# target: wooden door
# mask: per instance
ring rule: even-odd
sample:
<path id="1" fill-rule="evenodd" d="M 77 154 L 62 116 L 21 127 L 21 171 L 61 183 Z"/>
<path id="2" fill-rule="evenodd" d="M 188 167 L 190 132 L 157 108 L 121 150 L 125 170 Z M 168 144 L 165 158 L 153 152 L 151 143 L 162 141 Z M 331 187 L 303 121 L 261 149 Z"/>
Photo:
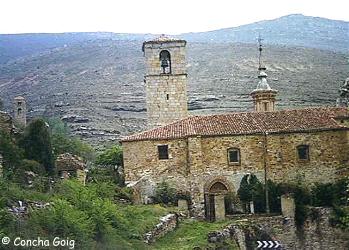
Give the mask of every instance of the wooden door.
<path id="1" fill-rule="evenodd" d="M 205 194 L 205 214 L 206 220 L 210 221 L 211 222 L 215 221 L 215 198 L 214 194 Z"/>

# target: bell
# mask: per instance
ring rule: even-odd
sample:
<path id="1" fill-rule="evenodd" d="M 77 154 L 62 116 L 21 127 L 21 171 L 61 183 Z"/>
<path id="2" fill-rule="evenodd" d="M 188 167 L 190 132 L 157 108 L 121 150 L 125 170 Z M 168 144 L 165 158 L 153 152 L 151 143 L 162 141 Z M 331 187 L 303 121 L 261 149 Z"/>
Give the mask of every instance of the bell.
<path id="1" fill-rule="evenodd" d="M 164 69 L 168 67 L 169 67 L 168 60 L 165 58 L 164 57 L 161 61 L 161 67 Z"/>

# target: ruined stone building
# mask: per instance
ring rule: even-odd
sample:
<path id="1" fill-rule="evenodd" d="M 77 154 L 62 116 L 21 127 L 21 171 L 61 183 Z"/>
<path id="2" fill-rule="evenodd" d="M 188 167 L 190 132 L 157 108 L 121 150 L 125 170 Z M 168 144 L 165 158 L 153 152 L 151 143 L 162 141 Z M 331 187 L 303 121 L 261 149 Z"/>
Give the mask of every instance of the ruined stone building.
<path id="1" fill-rule="evenodd" d="M 149 130 L 123 138 L 124 163 L 125 179 L 134 189 L 139 200 L 146 203 L 153 194 L 156 184 L 165 180 L 179 191 L 189 193 L 192 199 L 192 212 L 198 216 L 215 217 L 214 211 L 224 209 L 224 195 L 229 192 L 237 192 L 243 175 L 254 173 L 262 181 L 268 179 L 278 182 L 302 182 L 308 184 L 316 182 L 332 182 L 348 172 L 349 162 L 349 129 L 348 125 L 349 113 L 348 108 L 334 107 L 321 107 L 275 111 L 276 91 L 269 86 L 265 67 L 260 64 L 257 88 L 251 94 L 255 107 L 255 111 L 199 116 L 189 116 L 187 110 L 187 77 L 185 63 L 185 41 L 162 38 L 145 42 L 143 48 L 146 60 L 146 87 Z"/>
<path id="2" fill-rule="evenodd" d="M 27 119 L 26 117 L 27 111 L 25 98 L 21 96 L 18 96 L 14 98 L 14 117 L 15 121 L 25 127 L 27 123 Z"/>
<path id="3" fill-rule="evenodd" d="M 9 113 L 2 111 L 0 111 L 0 130 L 3 130 L 9 133 L 14 132 L 15 128 L 15 124 L 19 124 L 24 127 L 26 126 L 27 120 L 27 115 L 26 102 L 24 97 L 19 96 L 14 98 L 13 105 L 13 112 L 14 110 L 13 118 Z"/>
<path id="4" fill-rule="evenodd" d="M 10 133 L 14 129 L 13 120 L 11 116 L 7 113 L 6 112 L 0 111 L 0 130 L 6 131 L 6 132 Z"/>
<path id="5" fill-rule="evenodd" d="M 55 166 L 56 166 L 58 172 L 58 176 L 60 176 L 62 180 L 63 179 L 69 179 L 73 177 L 80 181 L 81 183 L 85 185 L 86 181 L 86 164 L 83 160 L 83 159 L 75 155 L 73 155 L 69 153 L 63 153 L 58 156 L 55 162 Z"/>

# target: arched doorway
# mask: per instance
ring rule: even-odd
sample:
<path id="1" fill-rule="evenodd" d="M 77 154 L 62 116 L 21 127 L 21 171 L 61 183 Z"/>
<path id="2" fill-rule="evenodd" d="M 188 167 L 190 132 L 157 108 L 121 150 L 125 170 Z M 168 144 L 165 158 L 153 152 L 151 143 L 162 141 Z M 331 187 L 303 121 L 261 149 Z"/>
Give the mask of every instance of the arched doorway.
<path id="1" fill-rule="evenodd" d="M 218 180 L 216 179 L 211 182 L 206 186 L 205 191 L 205 216 L 207 220 L 212 221 L 219 220 L 223 220 L 225 217 L 225 196 L 230 190 L 230 188 L 226 181 L 222 180 Z"/>

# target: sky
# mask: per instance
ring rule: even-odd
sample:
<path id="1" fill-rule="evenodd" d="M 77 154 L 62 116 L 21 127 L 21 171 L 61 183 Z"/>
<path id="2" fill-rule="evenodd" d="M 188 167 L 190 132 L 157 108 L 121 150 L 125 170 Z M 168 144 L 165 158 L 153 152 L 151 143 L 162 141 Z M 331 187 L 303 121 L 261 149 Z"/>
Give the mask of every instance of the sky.
<path id="1" fill-rule="evenodd" d="M 0 33 L 4 34 L 23 33 L 49 33 L 72 32 L 90 32 L 101 31 L 123 33 L 134 33 L 177 34 L 189 32 L 197 32 L 237 26 L 263 20 L 268 20 L 291 14 L 300 13 L 305 15 L 323 17 L 332 19 L 349 21 L 349 0 L 241 0 L 120 0 L 0 0 Z"/>

